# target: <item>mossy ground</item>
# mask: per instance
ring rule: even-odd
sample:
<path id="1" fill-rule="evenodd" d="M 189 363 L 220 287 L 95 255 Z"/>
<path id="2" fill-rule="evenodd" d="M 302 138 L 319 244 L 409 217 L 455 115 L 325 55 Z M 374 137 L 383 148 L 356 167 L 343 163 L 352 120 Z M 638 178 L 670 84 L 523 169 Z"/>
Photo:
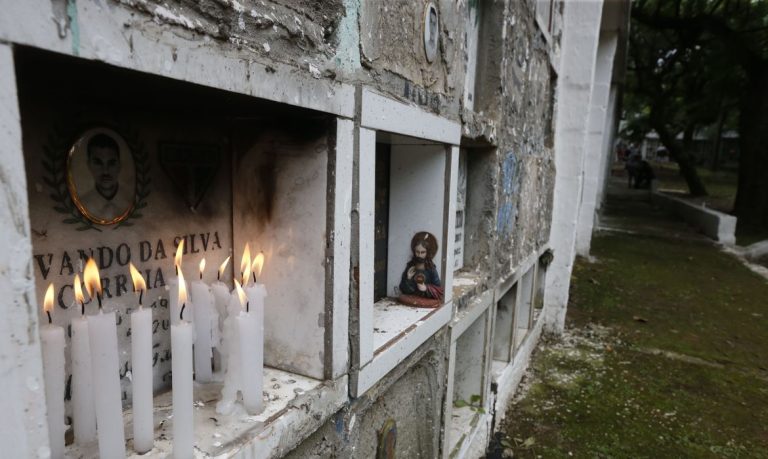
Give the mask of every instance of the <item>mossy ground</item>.
<path id="1" fill-rule="evenodd" d="M 593 239 L 592 254 L 596 261 L 578 260 L 574 269 L 566 333 L 561 339 L 544 341 L 534 356 L 522 390 L 508 412 L 489 457 L 512 454 L 516 457 L 753 457 L 768 457 L 768 282 L 710 244 L 694 240 L 632 234 L 603 233 Z"/>

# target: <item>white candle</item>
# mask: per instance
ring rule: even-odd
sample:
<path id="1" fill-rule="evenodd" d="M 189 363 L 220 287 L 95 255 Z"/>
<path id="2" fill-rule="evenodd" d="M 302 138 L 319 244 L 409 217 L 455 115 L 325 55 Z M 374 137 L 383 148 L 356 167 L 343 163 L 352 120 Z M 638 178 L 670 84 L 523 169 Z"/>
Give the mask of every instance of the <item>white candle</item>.
<path id="1" fill-rule="evenodd" d="M 53 307 L 53 301 L 54 297 L 53 284 L 50 284 L 46 292 L 44 303 L 44 308 L 48 317 L 48 323 L 41 328 L 40 332 L 43 362 L 43 371 L 47 412 L 47 419 L 51 459 L 64 459 L 65 441 L 64 437 L 66 428 L 64 415 L 65 369 L 64 351 L 65 345 L 64 328 L 51 324 L 51 317 L 50 312 Z"/>
<path id="2" fill-rule="evenodd" d="M 134 291 L 139 291 L 139 309 L 131 313 L 131 348 L 132 370 L 132 401 L 133 423 L 133 447 L 136 452 L 142 454 L 151 450 L 154 445 L 152 350 L 152 310 L 142 308 L 143 292 L 147 289 L 143 278 L 137 269 L 131 263 L 129 267 L 134 285 Z"/>
<path id="3" fill-rule="evenodd" d="M 122 413 L 117 334 L 115 312 L 104 313 L 101 307 L 101 286 L 97 267 L 93 259 L 88 259 L 85 270 L 85 282 L 91 296 L 95 293 L 100 305 L 98 314 L 87 317 L 93 377 L 92 382 L 96 416 L 99 453 L 101 459 L 117 458 L 121 459 L 125 457 L 125 440 Z"/>
<path id="4" fill-rule="evenodd" d="M 132 391 L 134 450 L 141 454 L 149 451 L 153 448 L 154 440 L 152 358 L 152 312 L 150 308 L 145 309 L 141 305 L 139 309 L 131 313 L 132 384 Z"/>
<path id="5" fill-rule="evenodd" d="M 194 361 L 195 379 L 199 382 L 210 382 L 212 379 L 212 352 L 213 342 L 212 329 L 214 321 L 218 327 L 218 318 L 213 304 L 214 300 L 210 289 L 202 280 L 205 264 L 204 257 L 200 264 L 200 279 L 193 282 L 191 286 L 191 299 L 195 307 L 195 317 Z"/>
<path id="6" fill-rule="evenodd" d="M 179 283 L 178 279 L 181 275 L 184 240 L 182 239 L 177 247 L 174 258 L 174 267 L 176 271 L 176 277 L 170 279 L 167 287 L 166 287 L 169 292 L 169 299 L 170 319 L 172 324 L 178 323 L 180 314 L 181 304 L 178 297 L 178 287 Z M 190 310 L 186 310 L 184 314 L 185 321 L 194 322 L 194 311 Z"/>
<path id="7" fill-rule="evenodd" d="M 226 369 L 224 375 L 224 382 L 220 400 L 217 404 L 217 413 L 226 415 L 231 413 L 237 398 L 237 393 L 241 388 L 242 382 L 241 373 L 240 344 L 238 334 L 237 316 L 241 313 L 245 299 L 241 300 L 236 289 L 231 294 L 227 310 L 227 316 L 224 322 L 224 326 L 222 336 L 224 366 Z M 238 291 L 242 292 L 242 288 Z M 239 285 L 236 280 L 236 285 Z"/>
<path id="8" fill-rule="evenodd" d="M 173 445 L 173 456 L 178 459 L 188 459 L 193 457 L 194 436 L 193 385 L 192 379 L 193 375 L 192 354 L 193 326 L 185 320 L 187 311 L 193 306 L 187 301 L 186 288 L 183 275 L 179 270 L 179 300 L 182 306 L 180 310 L 180 319 L 178 323 L 171 325 L 172 367 Z"/>
<path id="9" fill-rule="evenodd" d="M 211 284 L 211 289 L 217 314 L 217 320 L 213 323 L 212 338 L 214 349 L 213 355 L 215 371 L 226 372 L 226 351 L 224 348 L 224 342 L 221 331 L 224 329 L 224 322 L 227 316 L 227 307 L 231 294 L 230 289 L 222 282 L 218 281 Z"/>
<path id="10" fill-rule="evenodd" d="M 264 284 L 255 283 L 244 288 L 247 298 L 246 309 L 238 318 L 240 345 L 241 350 L 240 355 L 242 363 L 242 391 L 244 404 L 249 414 L 257 414 L 264 410 L 263 397 L 263 379 L 264 313 L 264 300 L 267 294 Z M 263 264 L 263 254 L 259 254 L 255 259 L 253 267 L 254 280 L 260 275 Z"/>
<path id="11" fill-rule="evenodd" d="M 241 311 L 237 318 L 240 350 L 243 403 L 248 413 L 253 415 L 262 412 L 264 408 L 263 398 L 263 295 L 267 294 L 263 286 L 258 285 L 246 288 L 246 294 L 248 298 L 246 305 L 246 310 Z"/>
<path id="12" fill-rule="evenodd" d="M 76 275 L 74 281 L 75 301 L 72 306 L 81 310 L 81 316 L 73 319 L 71 323 L 72 331 L 71 341 L 72 345 L 71 355 L 72 365 L 72 391 L 73 421 L 75 442 L 82 445 L 96 441 L 96 419 L 92 387 L 92 376 L 91 359 L 87 318 L 84 315 L 84 298 L 79 275 Z"/>
<path id="13" fill-rule="evenodd" d="M 224 356 L 226 352 L 223 348 L 223 343 L 221 331 L 224 326 L 224 321 L 227 315 L 227 308 L 231 294 L 230 289 L 220 280 L 223 278 L 226 267 L 231 257 L 227 257 L 224 262 L 220 265 L 217 275 L 217 281 L 211 285 L 211 290 L 213 295 L 215 308 L 217 315 L 217 320 L 213 324 L 213 345 L 215 348 L 213 355 L 215 370 L 226 371 L 226 360 Z"/>

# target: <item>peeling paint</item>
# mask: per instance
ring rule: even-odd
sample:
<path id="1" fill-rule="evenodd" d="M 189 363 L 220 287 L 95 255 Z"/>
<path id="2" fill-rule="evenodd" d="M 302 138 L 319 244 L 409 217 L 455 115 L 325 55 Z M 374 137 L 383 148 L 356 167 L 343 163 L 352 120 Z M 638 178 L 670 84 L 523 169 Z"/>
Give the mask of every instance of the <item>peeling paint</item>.
<path id="1" fill-rule="evenodd" d="M 77 9 L 76 0 L 67 0 L 67 15 L 71 37 L 72 54 L 79 57 L 80 51 L 80 34 L 78 18 L 78 11 Z"/>

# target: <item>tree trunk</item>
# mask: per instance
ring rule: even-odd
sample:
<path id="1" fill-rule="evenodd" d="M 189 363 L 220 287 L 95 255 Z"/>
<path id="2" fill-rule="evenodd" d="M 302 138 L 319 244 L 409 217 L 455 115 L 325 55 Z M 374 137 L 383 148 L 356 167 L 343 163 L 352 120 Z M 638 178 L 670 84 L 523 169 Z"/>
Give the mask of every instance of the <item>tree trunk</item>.
<path id="1" fill-rule="evenodd" d="M 728 109 L 721 106 L 721 109 L 718 120 L 717 128 L 712 161 L 711 166 L 711 171 L 717 171 L 719 167 L 721 148 L 722 150 L 722 139 L 724 124 L 728 114 Z"/>
<path id="2" fill-rule="evenodd" d="M 708 194 L 704 185 L 699 176 L 692 157 L 675 139 L 673 135 L 663 123 L 659 122 L 658 118 L 652 115 L 651 120 L 653 127 L 659 135 L 660 141 L 666 148 L 669 153 L 670 157 L 676 161 L 679 167 L 680 173 L 684 178 L 688 186 L 690 195 L 693 196 L 705 196 Z M 693 128 L 691 125 L 690 130 L 691 130 L 690 137 L 692 137 Z"/>
<path id="3" fill-rule="evenodd" d="M 749 73 L 748 87 L 742 100 L 739 122 L 740 146 L 738 189 L 735 204 L 734 212 L 741 223 L 751 226 L 768 227 L 768 64 L 764 64 L 759 69 Z"/>

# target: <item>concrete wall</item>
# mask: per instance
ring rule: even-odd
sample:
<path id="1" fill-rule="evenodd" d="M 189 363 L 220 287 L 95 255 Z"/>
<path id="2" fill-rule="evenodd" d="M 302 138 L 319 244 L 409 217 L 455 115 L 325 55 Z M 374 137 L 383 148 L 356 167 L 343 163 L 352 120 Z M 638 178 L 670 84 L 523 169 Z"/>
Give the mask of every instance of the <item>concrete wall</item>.
<path id="1" fill-rule="evenodd" d="M 613 66 L 618 37 L 618 33 L 614 31 L 602 31 L 600 35 L 597 52 L 591 101 L 589 111 L 585 149 L 584 171 L 582 199 L 578 220 L 576 247 L 577 255 L 588 256 L 595 219 L 599 194 L 599 183 L 604 174 L 603 162 L 607 152 L 603 145 L 606 134 L 606 120 L 608 116 L 611 82 L 613 74 Z"/>
<path id="2" fill-rule="evenodd" d="M 30 236 L 29 209 L 27 197 L 21 130 L 12 48 L 3 44 L 0 48 L 0 134 L 4 161 L 0 165 L 0 192 L 3 197 L 0 213 L 3 237 L 3 248 L 0 252 L 0 286 L 7 295 L 0 306 L 4 319 L 0 328 L 0 360 L 2 367 L 0 382 L 4 388 L 0 400 L 7 414 L 0 423 L 0 439 L 5 453 L 12 457 L 48 457 L 50 453 L 45 415 L 45 402 L 38 325 L 39 308 L 32 272 L 32 246 Z"/>
<path id="3" fill-rule="evenodd" d="M 548 2 L 531 0 L 433 1 L 439 13 L 439 44 L 434 61 L 427 60 L 423 43 L 425 2 L 353 0 L 200 1 L 62 0 L 0 1 L 0 134 L 8 157 L 0 169 L 7 238 L 0 246 L 0 281 L 11 294 L 0 344 L 5 370 L 2 381 L 12 418 L 25 421 L 3 423 L 2 443 L 14 457 L 44 456 L 47 447 L 37 326 L 43 277 L 32 269 L 33 250 L 72 243 L 74 237 L 44 216 L 46 195 L 26 175 L 39 176 L 37 156 L 52 118 L 82 108 L 76 91 L 69 102 L 51 105 L 22 101 L 34 117 L 20 118 L 18 89 L 35 82 L 17 82 L 13 71 L 20 56 L 41 48 L 45 79 L 73 62 L 97 61 L 106 71 L 102 86 L 80 90 L 102 95 L 122 71 L 167 89 L 152 94 L 142 85 L 123 86 L 124 98 L 139 104 L 151 97 L 156 108 L 167 94 L 180 90 L 171 110 L 144 117 L 150 109 L 140 107 L 131 115 L 147 125 L 138 129 L 155 143 L 160 133 L 213 141 L 227 137 L 233 195 L 216 188 L 222 204 L 187 222 L 202 231 L 219 219 L 229 226 L 222 241 L 237 254 L 247 240 L 269 254 L 265 281 L 273 288 L 268 301 L 267 364 L 319 382 L 313 397 L 324 401 L 304 408 L 290 404 L 257 435 L 267 456 L 305 457 L 375 457 L 381 428 L 391 419 L 397 427 L 397 457 L 478 456 L 489 438 L 493 416 L 500 420 L 545 326 L 552 331 L 562 330 L 579 218 L 590 222 L 597 200 L 602 157 L 588 154 L 594 148 L 605 152 L 610 99 L 604 72 L 612 66 L 617 40 L 599 41 L 602 1 Z M 367 147 L 384 126 L 430 145 L 393 146 L 391 221 L 405 222 L 391 230 L 389 287 L 399 275 L 413 231 L 432 229 L 451 263 L 459 146 L 466 149 L 468 169 L 464 267 L 454 274 L 448 265 L 445 282 L 456 298 L 431 316 L 414 324 L 381 351 L 364 347 L 377 325 L 359 311 L 365 296 L 366 239 L 369 166 Z M 489 357 L 494 348 L 493 328 L 513 329 L 512 307 L 505 316 L 502 287 L 518 282 L 549 246 L 555 255 L 544 285 L 544 311 L 516 347 L 509 346 L 495 371 L 472 358 L 479 345 Z M 482 392 L 487 413 L 467 426 L 455 451 L 445 435 L 452 398 L 469 397 Z M 173 213 L 166 182 L 153 191 L 164 210 Z M 131 234 L 170 232 L 162 219 Z M 90 113 L 98 118 L 111 115 L 108 104 L 97 100 Z M 430 156 L 423 174 L 409 174 L 421 153 Z M 392 364 L 364 374 L 378 358 Z M 479 298 L 483 298 L 485 320 L 476 322 Z M 239 454 L 246 456 L 256 440 L 245 440 Z M 32 84 L 25 93 L 39 98 L 45 95 Z M 292 422 L 309 412 L 313 422 Z M 362 378 L 368 381 L 362 394 L 355 389 Z M 472 354 L 457 349 L 471 341 Z M 451 338 L 450 327 L 467 334 Z M 56 94 L 60 88 L 54 83 L 45 91 Z M 479 390 L 475 372 L 484 371 Z M 219 90 L 203 101 L 200 93 Z M 339 390 L 352 394 L 339 402 Z M 483 322 L 489 336 L 477 333 Z"/>
<path id="4" fill-rule="evenodd" d="M 548 329 L 557 332 L 564 328 L 570 278 L 575 254 L 575 241 L 582 194 L 587 125 L 592 97 L 592 84 L 595 72 L 595 62 L 602 10 L 602 2 L 594 0 L 566 4 L 564 15 L 564 32 L 557 99 L 555 143 L 557 173 L 550 239 L 554 253 L 554 259 L 547 276 L 545 298 L 545 316 Z"/>

